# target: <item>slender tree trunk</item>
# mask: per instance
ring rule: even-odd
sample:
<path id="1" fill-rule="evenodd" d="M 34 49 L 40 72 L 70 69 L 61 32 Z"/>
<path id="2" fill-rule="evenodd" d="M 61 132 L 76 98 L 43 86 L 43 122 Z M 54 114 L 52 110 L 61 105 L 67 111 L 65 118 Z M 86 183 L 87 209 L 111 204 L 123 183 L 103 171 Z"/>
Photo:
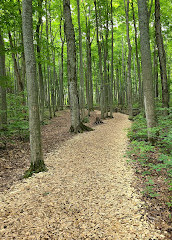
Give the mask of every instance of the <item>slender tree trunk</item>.
<path id="1" fill-rule="evenodd" d="M 46 169 L 43 159 L 41 139 L 40 126 L 39 108 L 38 101 L 38 89 L 36 75 L 36 63 L 34 50 L 33 39 L 32 5 L 32 0 L 23 0 L 22 5 L 23 12 L 22 15 L 23 38 L 24 42 L 24 49 L 26 64 L 26 69 L 27 85 L 28 95 L 29 117 L 30 142 L 31 154 L 31 164 L 30 169 L 26 172 L 25 176 L 27 177 L 32 175 L 33 172 L 36 172 L 45 171 Z"/>
<path id="2" fill-rule="evenodd" d="M 38 66 L 39 82 L 39 94 L 40 110 L 40 122 L 43 123 L 44 119 L 44 88 L 43 75 L 42 70 L 41 57 L 40 40 L 40 27 L 42 23 L 42 4 L 43 0 L 39 0 L 38 3 L 39 10 L 38 15 L 39 13 L 38 20 L 36 30 L 37 47 L 38 62 Z"/>
<path id="3" fill-rule="evenodd" d="M 154 142 L 154 138 L 151 132 L 151 130 L 156 124 L 155 112 L 154 93 L 153 84 L 152 69 L 151 54 L 150 47 L 149 28 L 148 13 L 147 8 L 147 4 L 145 0 L 138 0 L 138 8 L 139 18 L 140 38 L 141 52 L 142 72 L 143 83 L 144 97 L 144 101 L 146 117 L 148 133 L 148 137 L 149 141 L 153 143 Z"/>
<path id="4" fill-rule="evenodd" d="M 159 87 L 158 80 L 158 63 L 157 58 L 158 56 L 156 46 L 154 46 L 154 80 L 155 94 L 155 98 L 158 99 L 159 95 L 159 90 L 158 87 L 159 89 L 158 85 Z"/>
<path id="5" fill-rule="evenodd" d="M 93 92 L 92 75 L 92 64 L 91 49 L 91 45 L 92 43 L 90 37 L 90 21 L 88 16 L 88 19 L 86 15 L 86 27 L 87 43 L 87 79 L 88 77 L 87 82 L 87 93 L 88 91 L 87 97 L 88 113 L 88 115 L 90 115 L 90 111 L 93 110 Z M 90 14 L 90 5 L 89 7 L 89 16 Z"/>
<path id="6" fill-rule="evenodd" d="M 22 80 L 21 81 L 21 76 L 19 70 L 19 69 L 15 55 L 13 51 L 14 45 L 13 47 L 13 42 L 12 37 L 10 32 L 8 33 L 9 35 L 10 47 L 12 51 L 12 57 L 14 64 L 14 70 L 17 81 L 17 87 L 19 91 L 20 92 L 24 90 L 24 86 Z"/>
<path id="7" fill-rule="evenodd" d="M 108 23 L 109 19 L 108 14 L 109 14 L 108 9 L 108 5 L 106 5 L 106 11 L 107 9 L 106 18 L 106 31 L 105 35 L 104 48 L 104 83 L 105 99 L 105 117 L 108 117 L 108 109 L 109 105 L 108 107 L 109 100 L 108 95 L 109 97 L 108 92 L 108 79 L 107 68 L 108 52 L 108 33 L 109 35 Z"/>
<path id="8" fill-rule="evenodd" d="M 139 83 L 139 103 L 141 107 L 142 105 L 142 87 L 141 76 L 140 65 L 138 51 L 138 44 L 137 37 L 138 33 L 137 35 L 137 30 L 135 16 L 134 8 L 133 4 L 133 0 L 132 1 L 131 3 L 133 15 L 133 21 L 135 32 L 135 40 L 136 54 L 137 70 L 138 77 Z"/>
<path id="9" fill-rule="evenodd" d="M 63 82 L 64 78 L 63 80 L 64 76 L 63 72 L 64 70 L 63 71 L 64 67 L 63 69 L 64 59 L 64 50 L 65 36 L 63 39 L 62 34 L 62 19 L 61 17 L 60 26 L 60 36 L 62 45 L 61 46 L 61 67 L 60 74 L 61 72 L 60 76 L 59 87 L 59 91 L 60 109 L 63 110 L 64 102 L 64 89 Z"/>
<path id="10" fill-rule="evenodd" d="M 95 7 L 96 23 L 97 40 L 98 49 L 99 61 L 99 72 L 101 81 L 100 92 L 100 102 L 101 114 L 101 118 L 104 119 L 104 111 L 105 113 L 104 104 L 104 84 L 103 79 L 102 64 L 102 57 L 101 44 L 99 40 L 99 32 L 98 19 L 97 8 L 97 4 L 96 0 L 94 1 Z"/>
<path id="11" fill-rule="evenodd" d="M 132 104 L 132 89 L 131 72 L 131 50 L 132 50 L 130 41 L 129 30 L 129 0 L 127 0 L 127 6 L 126 8 L 125 0 L 124 1 L 125 6 L 126 20 L 127 36 L 128 47 L 128 51 L 127 68 L 127 100 L 129 115 L 129 116 L 130 121 L 133 117 Z"/>
<path id="12" fill-rule="evenodd" d="M 80 0 L 77 0 L 78 17 L 79 36 L 79 42 L 80 64 L 79 70 L 80 84 L 80 104 L 81 116 L 81 120 L 83 120 L 85 116 L 85 105 L 84 88 L 84 78 L 83 61 L 82 44 L 82 36 L 80 20 Z"/>
<path id="13" fill-rule="evenodd" d="M 168 110 L 167 108 L 169 108 L 169 93 L 167 76 L 166 63 L 166 55 L 163 42 L 163 38 L 161 29 L 160 14 L 160 2 L 159 0 L 155 0 L 155 23 L 156 39 L 158 50 L 159 59 L 160 65 L 161 81 L 162 85 L 162 104 L 164 108 L 166 108 L 166 110 L 164 112 L 165 115 L 168 115 Z"/>
<path id="14" fill-rule="evenodd" d="M 51 83 L 50 68 L 50 61 L 49 46 L 48 47 L 49 43 L 49 20 L 48 11 L 47 0 L 45 1 L 46 11 L 46 41 L 47 57 L 47 93 L 48 103 L 49 117 L 51 120 L 52 116 L 51 101 Z"/>
<path id="15" fill-rule="evenodd" d="M 5 62 L 5 55 L 4 42 L 2 34 L 0 29 L 0 77 L 1 81 L 0 92 L 0 108 L 1 112 L 0 117 L 0 130 L 5 129 L 7 124 L 7 108 L 6 91 L 6 79 Z"/>
<path id="16" fill-rule="evenodd" d="M 111 42 L 111 73 L 110 88 L 110 117 L 113 118 L 113 84 L 114 84 L 115 87 L 115 83 L 112 82 L 114 81 L 114 72 L 113 57 L 114 52 L 113 49 L 114 40 L 113 37 L 113 8 L 112 6 L 113 0 L 111 0 L 111 24 L 112 30 L 111 30 L 112 32 L 111 39 L 112 37 Z"/>

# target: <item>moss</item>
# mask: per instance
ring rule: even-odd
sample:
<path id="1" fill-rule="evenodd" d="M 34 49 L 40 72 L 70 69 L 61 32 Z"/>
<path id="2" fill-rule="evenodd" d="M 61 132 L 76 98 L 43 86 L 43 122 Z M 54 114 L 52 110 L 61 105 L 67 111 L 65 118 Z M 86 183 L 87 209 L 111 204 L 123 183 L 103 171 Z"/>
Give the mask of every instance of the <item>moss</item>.
<path id="1" fill-rule="evenodd" d="M 27 171 L 25 171 L 23 178 L 27 178 L 31 177 L 34 173 L 37 173 L 47 171 L 47 169 L 45 165 L 43 160 L 41 160 L 34 163 L 32 161 L 30 167 Z"/>
<path id="2" fill-rule="evenodd" d="M 73 126 L 70 127 L 70 132 L 79 133 L 83 133 L 85 131 L 93 131 L 93 129 L 85 125 L 81 122 L 80 123 L 76 128 L 75 130 Z"/>

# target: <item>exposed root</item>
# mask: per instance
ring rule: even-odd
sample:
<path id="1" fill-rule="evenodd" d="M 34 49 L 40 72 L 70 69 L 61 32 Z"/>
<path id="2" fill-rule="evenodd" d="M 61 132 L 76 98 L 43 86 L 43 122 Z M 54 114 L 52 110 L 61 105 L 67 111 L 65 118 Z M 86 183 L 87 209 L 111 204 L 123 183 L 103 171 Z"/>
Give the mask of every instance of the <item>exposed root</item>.
<path id="1" fill-rule="evenodd" d="M 85 125 L 81 122 L 80 123 L 76 128 L 75 130 L 73 126 L 70 127 L 70 132 L 77 133 L 83 133 L 85 131 L 93 131 L 93 129 Z"/>
<path id="2" fill-rule="evenodd" d="M 100 121 L 102 120 L 98 117 L 96 117 L 95 125 L 96 124 L 102 124 L 103 122 L 104 121 Z"/>
<path id="3" fill-rule="evenodd" d="M 37 173 L 47 171 L 47 169 L 45 165 L 43 160 L 39 160 L 41 161 L 37 161 L 36 163 L 31 162 L 30 168 L 26 171 L 25 172 L 23 178 L 27 178 L 31 177 L 34 173 Z"/>

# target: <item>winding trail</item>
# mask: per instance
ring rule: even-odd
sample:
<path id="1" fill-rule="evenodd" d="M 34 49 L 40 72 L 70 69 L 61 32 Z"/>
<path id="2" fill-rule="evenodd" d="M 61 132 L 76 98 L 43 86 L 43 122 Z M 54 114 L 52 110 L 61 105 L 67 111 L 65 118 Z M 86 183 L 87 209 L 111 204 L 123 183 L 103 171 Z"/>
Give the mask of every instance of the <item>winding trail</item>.
<path id="1" fill-rule="evenodd" d="M 71 139 L 67 141 L 58 149 L 48 155 L 46 161 L 49 171 L 45 173 L 40 173 L 18 183 L 5 193 L 0 195 L 0 239 L 11 240 L 11 239 L 34 240 L 42 239 L 69 240 L 151 240 L 158 240 L 163 238 L 153 224 L 148 222 L 144 210 L 144 204 L 133 186 L 133 182 L 136 181 L 132 168 L 128 165 L 124 156 L 127 145 L 126 129 L 130 127 L 130 123 L 125 115 L 116 112 L 113 119 L 104 121 L 104 124 L 96 126 L 94 131 L 76 135 Z"/>

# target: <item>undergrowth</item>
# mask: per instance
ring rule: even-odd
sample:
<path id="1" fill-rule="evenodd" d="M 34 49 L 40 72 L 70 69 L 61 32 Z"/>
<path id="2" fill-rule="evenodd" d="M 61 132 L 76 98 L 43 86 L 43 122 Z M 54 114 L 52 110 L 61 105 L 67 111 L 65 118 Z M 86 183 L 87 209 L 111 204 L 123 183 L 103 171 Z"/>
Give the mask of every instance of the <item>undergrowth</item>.
<path id="1" fill-rule="evenodd" d="M 29 131 L 28 112 L 28 108 L 24 102 L 23 101 L 23 97 L 21 93 L 21 95 L 17 95 L 13 94 L 9 93 L 11 94 L 7 94 L 7 107 L 8 105 L 7 112 L 7 117 L 8 121 L 7 123 L 0 132 L 0 141 L 5 147 L 7 140 L 8 142 L 11 138 L 14 139 L 18 139 L 24 141 L 28 141 L 29 139 Z"/>
<path id="2" fill-rule="evenodd" d="M 156 197 L 160 195 L 155 190 L 155 184 L 152 176 L 157 175 L 163 177 L 165 181 L 168 186 L 169 194 L 169 200 L 167 204 L 169 208 L 172 208 L 172 199 L 171 195 L 172 189 L 172 108 L 168 116 L 164 116 L 161 113 L 162 109 L 159 108 L 157 112 L 158 112 L 157 117 L 157 126 L 152 130 L 152 134 L 156 140 L 154 145 L 152 146 L 148 141 L 146 124 L 146 120 L 143 114 L 140 114 L 135 117 L 131 128 L 128 133 L 128 136 L 130 140 L 130 147 L 128 151 L 128 155 L 132 161 L 137 162 L 142 170 L 141 169 L 141 174 L 146 177 L 147 181 L 145 183 L 145 188 L 143 193 L 150 197 Z"/>

